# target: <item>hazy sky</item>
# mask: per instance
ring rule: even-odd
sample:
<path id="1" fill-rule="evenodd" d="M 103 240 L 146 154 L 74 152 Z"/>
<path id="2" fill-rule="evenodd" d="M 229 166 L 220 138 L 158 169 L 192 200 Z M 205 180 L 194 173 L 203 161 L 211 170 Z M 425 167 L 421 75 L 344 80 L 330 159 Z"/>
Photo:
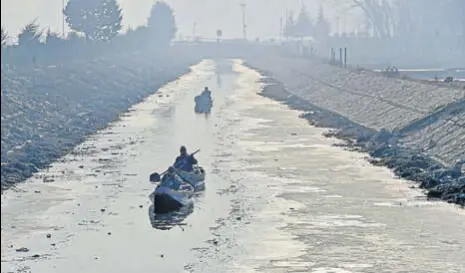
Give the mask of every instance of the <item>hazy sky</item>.
<path id="1" fill-rule="evenodd" d="M 285 17 L 286 9 L 293 10 L 297 14 L 303 2 L 311 15 L 315 18 L 318 11 L 320 0 L 164 0 L 174 8 L 179 32 L 185 36 L 192 36 L 194 22 L 196 22 L 196 34 L 205 37 L 215 37 L 216 29 L 222 29 L 224 37 L 242 37 L 242 17 L 240 3 L 246 3 L 246 15 L 248 27 L 247 34 L 248 38 L 263 37 L 278 37 L 280 27 L 280 17 Z M 24 25 L 36 18 L 39 24 L 45 28 L 50 27 L 52 31 L 62 32 L 62 0 L 1 0 L 1 22 L 8 30 L 11 35 L 16 35 Z M 144 24 L 149 13 L 151 7 L 155 0 L 118 0 L 123 10 L 123 25 L 128 26 L 136 26 Z M 335 15 L 330 8 L 326 8 L 325 12 L 329 18 L 334 20 Z"/>

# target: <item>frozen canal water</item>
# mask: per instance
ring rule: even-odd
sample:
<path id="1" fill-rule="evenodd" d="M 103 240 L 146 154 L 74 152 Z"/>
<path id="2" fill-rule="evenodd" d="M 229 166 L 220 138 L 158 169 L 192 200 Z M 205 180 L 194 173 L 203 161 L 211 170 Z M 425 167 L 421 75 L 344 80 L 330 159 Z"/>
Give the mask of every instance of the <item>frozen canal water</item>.
<path id="1" fill-rule="evenodd" d="M 96 272 L 306 272 L 322 273 L 377 272 L 465 272 L 465 219 L 463 210 L 444 203 L 425 203 L 421 193 L 408 187 L 408 183 L 393 178 L 389 170 L 369 165 L 362 154 L 345 151 L 332 145 L 336 141 L 322 137 L 323 130 L 311 127 L 294 110 L 256 94 L 261 90 L 260 75 L 235 61 L 205 61 L 193 67 L 192 72 L 167 85 L 106 129 L 94 136 L 43 174 L 56 181 L 45 183 L 43 176 L 28 181 L 2 196 L 2 272 L 67 273 Z M 186 145 L 189 150 L 202 149 L 197 157 L 207 172 L 207 190 L 195 198 L 195 207 L 172 219 L 159 218 L 150 213 L 149 195 L 154 188 L 147 180 L 152 171 L 162 171 L 174 160 L 180 145 Z M 194 115 L 194 98 L 206 86 L 211 87 L 214 105 L 210 116 Z M 17 252 L 24 246 L 29 252 Z"/>

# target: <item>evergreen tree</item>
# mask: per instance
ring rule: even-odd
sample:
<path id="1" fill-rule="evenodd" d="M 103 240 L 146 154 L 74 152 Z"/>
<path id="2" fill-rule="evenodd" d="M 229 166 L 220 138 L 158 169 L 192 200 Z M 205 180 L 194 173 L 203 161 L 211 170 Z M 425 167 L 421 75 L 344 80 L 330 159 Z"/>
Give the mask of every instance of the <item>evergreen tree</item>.
<path id="1" fill-rule="evenodd" d="M 312 22 L 305 8 L 306 7 L 302 7 L 301 12 L 300 12 L 294 27 L 294 35 L 298 37 L 307 37 L 312 35 L 312 29 L 313 27 Z"/>
<path id="2" fill-rule="evenodd" d="M 314 28 L 314 35 L 316 39 L 322 40 L 326 39 L 329 35 L 330 31 L 330 25 L 329 23 L 324 17 L 323 7 L 321 6 L 320 6 L 318 18 Z"/>
<path id="3" fill-rule="evenodd" d="M 286 23 L 283 31 L 283 35 L 288 38 L 290 37 L 294 37 L 295 24 L 292 11 L 286 19 Z"/>
<path id="4" fill-rule="evenodd" d="M 150 15 L 148 19 L 147 29 L 150 36 L 150 41 L 162 45 L 169 45 L 172 39 L 174 39 L 177 31 L 175 20 L 174 13 L 171 7 L 166 3 L 161 1 L 157 1 L 155 5 L 152 7 Z"/>
<path id="5" fill-rule="evenodd" d="M 69 0 L 63 12 L 66 17 L 66 21 L 71 29 L 77 32 L 84 34 L 86 40 L 95 41 L 108 41 L 114 38 L 122 28 L 122 15 L 121 10 L 116 0 Z"/>
<path id="6" fill-rule="evenodd" d="M 40 38 L 42 34 L 42 33 L 39 29 L 39 25 L 37 24 L 35 20 L 34 20 L 23 28 L 21 32 L 18 36 L 18 45 L 22 47 L 27 46 L 34 46 L 40 44 Z"/>

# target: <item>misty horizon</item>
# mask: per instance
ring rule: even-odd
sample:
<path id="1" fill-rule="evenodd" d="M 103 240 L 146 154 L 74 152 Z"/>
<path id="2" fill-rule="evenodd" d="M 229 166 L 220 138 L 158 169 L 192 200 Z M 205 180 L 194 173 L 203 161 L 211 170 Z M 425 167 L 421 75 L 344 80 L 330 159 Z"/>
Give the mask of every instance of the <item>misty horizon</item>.
<path id="1" fill-rule="evenodd" d="M 256 0 L 252 1 L 242 0 L 221 1 L 215 0 L 200 0 L 196 1 L 182 0 L 165 0 L 174 9 L 178 31 L 177 36 L 191 37 L 194 31 L 194 23 L 196 36 L 207 38 L 215 38 L 217 28 L 221 29 L 225 38 L 243 38 L 241 3 L 246 3 L 246 13 L 247 35 L 248 39 L 263 38 L 272 38 L 279 37 L 280 31 L 281 18 L 285 22 L 286 13 L 297 15 L 301 9 L 303 4 L 313 20 L 317 17 L 321 0 Z M 61 34 L 63 30 L 62 23 L 63 18 L 62 11 L 62 0 L 2 0 L 1 4 L 2 12 L 2 26 L 6 27 L 10 36 L 14 37 L 18 35 L 23 27 L 35 19 L 41 27 Z M 123 12 L 123 33 L 129 28 L 145 25 L 151 6 L 157 1 L 151 0 L 118 0 Z M 332 32 L 336 31 L 336 14 L 329 3 L 323 1 L 323 7 L 326 19 L 332 24 Z M 349 15 L 339 21 L 340 31 L 344 32 L 344 22 L 346 25 L 345 30 L 350 32 L 354 27 L 354 22 Z M 65 34 L 70 31 L 65 23 Z"/>
<path id="2" fill-rule="evenodd" d="M 319 56 L 326 57 L 331 48 L 349 47 L 349 58 L 351 62 L 361 65 L 377 67 L 392 63 L 410 66 L 428 66 L 463 67 L 465 52 L 465 1 L 457 0 L 436 1 L 432 0 L 415 0 L 405 1 L 399 0 L 377 1 L 359 0 L 223 0 L 168 0 L 159 2 L 166 2 L 173 9 L 175 20 L 175 30 L 169 40 L 192 40 L 193 36 L 203 41 L 216 40 L 217 30 L 222 30 L 222 39 L 243 39 L 243 16 L 241 3 L 245 3 L 246 33 L 247 40 L 252 41 L 258 38 L 262 41 L 267 41 L 281 37 L 300 39 L 304 37 L 314 38 L 311 47 Z M 23 27 L 35 19 L 38 37 L 49 29 L 59 35 L 71 33 L 68 24 L 63 22 L 62 7 L 68 0 L 2 0 L 2 26 L 6 31 L 6 44 L 14 44 Z M 150 12 L 155 0 L 118 0 L 123 20 L 114 34 L 124 34 L 127 30 L 146 25 Z M 135 47 L 142 47 L 144 42 L 136 41 L 131 37 L 122 38 L 132 40 Z M 324 21 L 318 20 L 322 6 Z M 38 39 L 43 42 L 46 35 Z M 301 12 L 303 7 L 307 16 Z M 74 29 L 81 34 L 84 32 Z"/>

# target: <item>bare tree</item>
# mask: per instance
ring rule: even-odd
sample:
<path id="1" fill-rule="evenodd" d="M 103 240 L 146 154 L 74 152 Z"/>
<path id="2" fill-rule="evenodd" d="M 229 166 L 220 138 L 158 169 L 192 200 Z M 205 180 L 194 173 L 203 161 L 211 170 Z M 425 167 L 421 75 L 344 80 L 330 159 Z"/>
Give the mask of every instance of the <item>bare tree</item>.
<path id="1" fill-rule="evenodd" d="M 353 9 L 358 9 L 362 11 L 365 17 L 366 24 L 373 27 L 374 35 L 380 38 L 388 38 L 392 36 L 396 27 L 396 16 L 395 9 L 393 3 L 396 0 L 326 0 L 334 6 L 338 6 L 344 8 L 346 12 Z"/>
<path id="2" fill-rule="evenodd" d="M 387 38 L 392 37 L 394 29 L 396 24 L 395 15 L 392 5 L 389 0 L 350 0 L 353 2 L 351 8 L 359 8 L 362 10 L 374 29 L 375 35 L 381 38 Z"/>
<path id="3" fill-rule="evenodd" d="M 8 33 L 5 27 L 3 26 L 1 26 L 1 47 L 3 48 L 7 46 L 8 40 L 9 38 Z"/>

